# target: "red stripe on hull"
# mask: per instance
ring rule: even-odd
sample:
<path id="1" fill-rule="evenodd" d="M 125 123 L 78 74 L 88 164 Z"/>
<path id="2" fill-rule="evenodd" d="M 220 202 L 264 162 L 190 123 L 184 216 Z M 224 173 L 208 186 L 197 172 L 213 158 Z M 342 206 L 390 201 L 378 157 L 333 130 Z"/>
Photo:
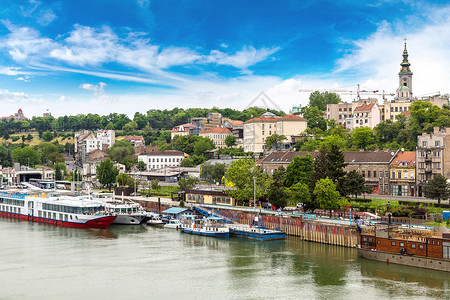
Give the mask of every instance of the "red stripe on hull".
<path id="1" fill-rule="evenodd" d="M 15 213 L 5 212 L 0 212 L 0 216 L 13 218 L 27 221 L 38 222 L 66 227 L 79 228 L 95 228 L 104 229 L 108 228 L 111 224 L 116 218 L 118 216 L 108 216 L 102 217 L 89 221 L 85 223 L 79 223 L 50 219 L 39 217 L 29 216 Z"/>

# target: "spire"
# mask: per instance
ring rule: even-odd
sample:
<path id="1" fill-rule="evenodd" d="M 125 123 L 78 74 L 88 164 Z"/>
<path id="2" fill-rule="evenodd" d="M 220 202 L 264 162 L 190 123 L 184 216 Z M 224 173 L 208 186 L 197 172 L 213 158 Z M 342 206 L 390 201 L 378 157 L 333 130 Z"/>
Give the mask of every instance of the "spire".
<path id="1" fill-rule="evenodd" d="M 410 67 L 410 64 L 408 60 L 408 52 L 406 46 L 406 39 L 405 37 L 403 56 L 403 60 L 401 64 L 401 69 L 399 74 L 412 74 Z"/>

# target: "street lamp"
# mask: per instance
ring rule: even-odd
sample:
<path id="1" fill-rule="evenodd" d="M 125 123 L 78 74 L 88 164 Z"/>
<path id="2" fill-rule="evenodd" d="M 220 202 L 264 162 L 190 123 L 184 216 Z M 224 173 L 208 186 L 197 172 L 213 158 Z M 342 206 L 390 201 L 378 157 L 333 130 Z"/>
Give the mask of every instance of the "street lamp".
<path id="1" fill-rule="evenodd" d="M 253 176 L 254 182 L 254 207 L 256 210 L 256 176 Z"/>

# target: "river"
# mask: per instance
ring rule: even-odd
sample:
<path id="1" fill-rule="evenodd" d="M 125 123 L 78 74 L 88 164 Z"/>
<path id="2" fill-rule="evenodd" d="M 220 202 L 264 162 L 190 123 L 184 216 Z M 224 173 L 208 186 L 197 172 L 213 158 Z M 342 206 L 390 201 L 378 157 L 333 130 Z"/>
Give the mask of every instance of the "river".
<path id="1" fill-rule="evenodd" d="M 0 218 L 0 299 L 211 299 L 431 299 L 450 299 L 450 274 L 442 272 L 371 261 L 358 257 L 355 249 L 308 242 L 288 237 L 285 241 L 257 242 L 235 238 L 225 239 L 194 236 L 181 233 L 175 230 L 142 226 L 113 226 L 107 230 L 71 229 L 36 223 Z"/>

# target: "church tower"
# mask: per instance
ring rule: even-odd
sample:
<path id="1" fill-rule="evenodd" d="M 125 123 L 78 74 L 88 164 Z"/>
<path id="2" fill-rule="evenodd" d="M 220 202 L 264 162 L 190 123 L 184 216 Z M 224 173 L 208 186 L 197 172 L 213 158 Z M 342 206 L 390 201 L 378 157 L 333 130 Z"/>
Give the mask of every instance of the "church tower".
<path id="1" fill-rule="evenodd" d="M 399 86 L 397 90 L 396 97 L 398 99 L 412 99 L 412 76 L 413 74 L 410 68 L 410 64 L 408 60 L 408 52 L 406 46 L 406 39 L 405 39 L 403 55 L 403 60 L 401 64 L 400 63 L 401 67 L 399 74 Z"/>

